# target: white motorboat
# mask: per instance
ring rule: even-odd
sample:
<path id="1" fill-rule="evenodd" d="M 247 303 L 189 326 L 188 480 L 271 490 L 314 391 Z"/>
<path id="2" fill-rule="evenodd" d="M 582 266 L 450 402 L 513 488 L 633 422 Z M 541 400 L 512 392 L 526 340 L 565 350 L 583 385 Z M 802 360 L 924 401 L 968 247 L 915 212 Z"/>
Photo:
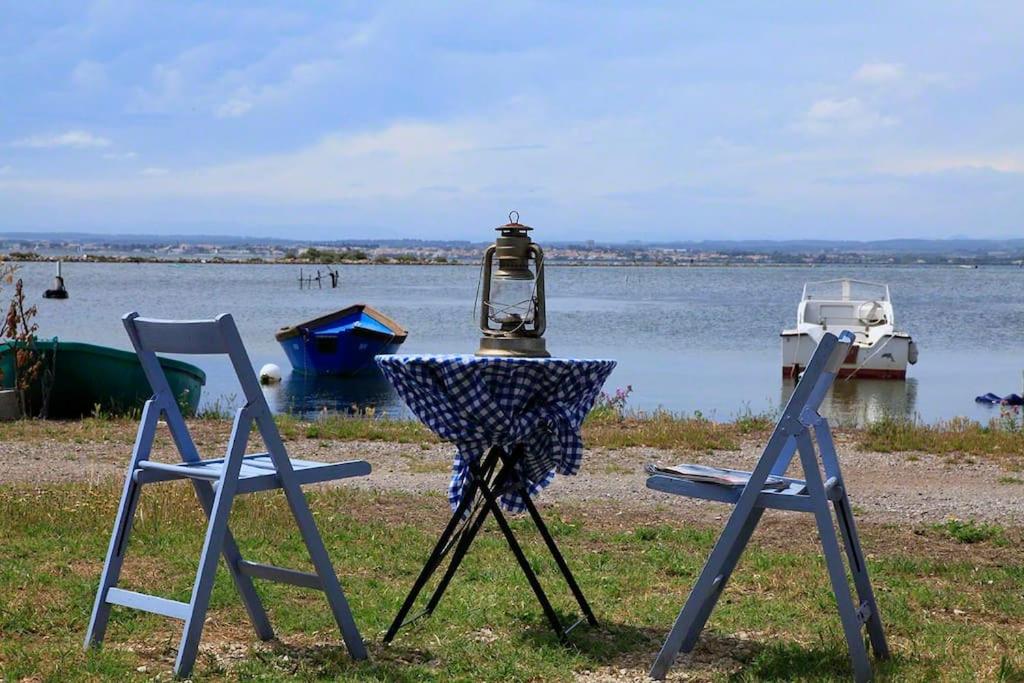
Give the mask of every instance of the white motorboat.
<path id="1" fill-rule="evenodd" d="M 836 334 L 847 329 L 856 335 L 856 339 L 838 373 L 839 377 L 894 379 L 905 378 L 908 364 L 916 363 L 918 355 L 917 346 L 909 334 L 894 330 L 895 319 L 888 285 L 848 279 L 839 279 L 805 284 L 802 297 L 798 307 L 796 328 L 782 331 L 782 369 L 784 377 L 798 377 L 809 361 L 821 337 L 828 331 Z"/>

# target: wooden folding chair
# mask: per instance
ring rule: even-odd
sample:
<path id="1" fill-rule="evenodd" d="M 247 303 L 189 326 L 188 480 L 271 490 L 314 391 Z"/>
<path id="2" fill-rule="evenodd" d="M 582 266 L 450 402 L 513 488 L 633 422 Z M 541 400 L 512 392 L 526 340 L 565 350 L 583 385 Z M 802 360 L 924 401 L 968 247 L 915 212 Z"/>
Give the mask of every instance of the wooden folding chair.
<path id="1" fill-rule="evenodd" d="M 817 411 L 853 341 L 855 336 L 846 330 L 838 337 L 829 333 L 823 337 L 774 430 L 761 457 L 751 474 L 745 487 L 730 487 L 659 474 L 649 477 L 647 487 L 668 493 L 734 504 L 735 508 L 650 671 L 651 678 L 662 679 L 679 651 L 691 652 L 766 507 L 810 513 L 814 516 L 857 682 L 869 680 L 873 674 L 860 628 L 864 626 L 877 659 L 888 659 L 889 652 L 879 612 L 874 596 L 828 422 Z M 856 591 L 857 603 L 852 597 L 830 507 L 834 510 Z M 800 456 L 805 480 L 793 479 L 784 476 L 796 450 Z M 787 485 L 783 490 L 764 489 L 769 476 L 781 477 Z M 810 437 L 813 430 L 819 451 Z"/>
<path id="2" fill-rule="evenodd" d="M 367 652 L 300 486 L 308 484 L 370 474 L 370 466 L 365 460 L 328 464 L 289 459 L 232 317 L 224 314 L 214 320 L 166 321 L 141 318 L 131 312 L 122 320 L 155 395 L 145 403 L 85 641 L 86 648 L 102 643 L 113 604 L 184 620 L 184 626 L 174 669 L 179 676 L 187 675 L 194 665 L 216 572 L 218 556 L 222 555 L 259 638 L 266 641 L 274 636 L 265 611 L 252 582 L 252 577 L 323 590 L 353 659 L 366 659 Z M 118 581 L 142 484 L 188 478 L 209 521 L 191 597 L 187 603 L 118 588 Z M 246 404 L 237 411 L 224 458 L 202 460 L 157 359 L 156 352 L 179 354 L 227 354 L 240 383 Z M 302 572 L 243 560 L 227 524 L 235 495 L 281 488 L 308 550 L 315 573 Z M 175 465 L 149 460 L 157 424 L 162 414 L 183 461 Z M 246 455 L 247 441 L 254 422 L 268 452 Z"/>

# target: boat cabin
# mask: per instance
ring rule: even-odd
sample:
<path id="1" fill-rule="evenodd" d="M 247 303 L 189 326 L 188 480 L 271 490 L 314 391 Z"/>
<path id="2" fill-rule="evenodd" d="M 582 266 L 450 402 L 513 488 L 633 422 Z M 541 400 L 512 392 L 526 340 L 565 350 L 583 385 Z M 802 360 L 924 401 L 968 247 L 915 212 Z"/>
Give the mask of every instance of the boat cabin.
<path id="1" fill-rule="evenodd" d="M 840 331 L 844 329 L 867 332 L 876 327 L 894 325 L 893 310 L 887 285 L 847 279 L 826 281 L 805 284 L 802 298 L 798 311 L 798 325 L 811 325 L 821 327 L 823 331 Z"/>

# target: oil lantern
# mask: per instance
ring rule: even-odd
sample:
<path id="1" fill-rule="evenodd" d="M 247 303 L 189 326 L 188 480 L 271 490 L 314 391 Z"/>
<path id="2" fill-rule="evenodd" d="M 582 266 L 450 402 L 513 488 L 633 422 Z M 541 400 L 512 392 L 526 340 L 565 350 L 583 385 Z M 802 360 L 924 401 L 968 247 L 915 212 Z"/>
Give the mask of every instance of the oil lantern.
<path id="1" fill-rule="evenodd" d="M 520 357 L 549 357 L 543 336 L 546 327 L 543 253 L 540 247 L 531 240 L 529 233 L 533 228 L 519 223 L 519 213 L 513 210 L 509 215 L 509 223 L 495 229 L 500 233 L 495 242 L 486 249 L 483 257 L 481 306 L 479 324 L 482 334 L 478 356 Z"/>

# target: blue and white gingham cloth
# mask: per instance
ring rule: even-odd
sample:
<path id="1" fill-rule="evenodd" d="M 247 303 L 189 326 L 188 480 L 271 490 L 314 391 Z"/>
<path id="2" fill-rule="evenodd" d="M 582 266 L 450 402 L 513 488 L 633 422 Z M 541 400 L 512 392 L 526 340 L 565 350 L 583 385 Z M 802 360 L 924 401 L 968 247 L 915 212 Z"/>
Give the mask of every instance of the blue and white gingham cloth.
<path id="1" fill-rule="evenodd" d="M 458 506 L 469 476 L 469 462 L 479 460 L 494 444 L 509 449 L 515 444 L 523 444 L 525 453 L 519 472 L 531 497 L 550 483 L 556 474 L 573 475 L 579 471 L 584 453 L 579 428 L 616 363 L 609 360 L 598 360 L 478 357 L 467 355 L 383 355 L 376 358 L 378 365 L 414 414 L 436 434 L 458 447 L 447 497 L 453 509 Z M 511 512 L 522 512 L 526 508 L 521 492 L 515 490 L 502 492 L 500 506 Z"/>

